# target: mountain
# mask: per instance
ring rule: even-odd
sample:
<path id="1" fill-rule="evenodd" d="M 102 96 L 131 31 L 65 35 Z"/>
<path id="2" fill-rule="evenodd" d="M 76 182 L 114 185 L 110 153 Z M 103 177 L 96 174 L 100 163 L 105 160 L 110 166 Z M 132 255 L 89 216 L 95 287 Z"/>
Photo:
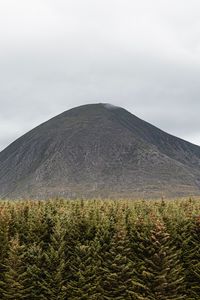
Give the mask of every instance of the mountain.
<path id="1" fill-rule="evenodd" d="M 102 103 L 80 106 L 64 112 L 35 128 L 18 139 L 0 153 L 0 198 L 43 198 L 59 196 L 68 197 L 149 197 L 195 195 L 200 194 L 200 147 L 173 136 L 140 119 L 124 109 L 107 104 Z"/>

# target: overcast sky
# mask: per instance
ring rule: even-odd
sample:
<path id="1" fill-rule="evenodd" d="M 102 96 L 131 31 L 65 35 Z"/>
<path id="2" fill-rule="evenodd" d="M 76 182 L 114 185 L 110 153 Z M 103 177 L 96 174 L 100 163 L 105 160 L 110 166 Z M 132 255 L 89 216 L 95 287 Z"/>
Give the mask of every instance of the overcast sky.
<path id="1" fill-rule="evenodd" d="M 88 103 L 107 102 L 126 108 L 134 114 L 170 133 L 200 145 L 200 13 L 200 0 L 194 0 L 63 0 L 0 0 L 0 151 L 11 142 L 24 133 L 47 119 L 72 107 Z"/>

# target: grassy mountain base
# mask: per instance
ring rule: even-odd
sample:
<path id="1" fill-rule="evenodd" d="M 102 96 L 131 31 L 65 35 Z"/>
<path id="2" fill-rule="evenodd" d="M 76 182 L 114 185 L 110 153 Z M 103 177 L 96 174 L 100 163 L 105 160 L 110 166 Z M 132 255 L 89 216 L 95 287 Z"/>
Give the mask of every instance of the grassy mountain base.
<path id="1" fill-rule="evenodd" d="M 117 299 L 160 300 L 179 299 L 196 300 L 200 298 L 200 200 L 194 199 L 149 201 L 140 200 L 136 201 L 122 200 L 69 200 L 58 199 L 46 201 L 0 201 L 0 299 L 52 299 Z"/>

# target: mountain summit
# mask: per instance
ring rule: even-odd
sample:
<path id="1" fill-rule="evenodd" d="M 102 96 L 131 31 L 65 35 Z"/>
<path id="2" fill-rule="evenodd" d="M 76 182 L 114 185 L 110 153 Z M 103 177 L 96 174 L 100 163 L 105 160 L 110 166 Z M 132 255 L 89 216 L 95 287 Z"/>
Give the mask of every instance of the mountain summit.
<path id="1" fill-rule="evenodd" d="M 139 197 L 172 196 L 200 194 L 200 147 L 168 134 L 133 115 L 125 109 L 108 104 L 101 103 L 86 105 L 74 108 L 59 115 L 42 124 L 19 138 L 0 153 L 0 198 L 43 198 L 59 196 L 68 197 Z"/>

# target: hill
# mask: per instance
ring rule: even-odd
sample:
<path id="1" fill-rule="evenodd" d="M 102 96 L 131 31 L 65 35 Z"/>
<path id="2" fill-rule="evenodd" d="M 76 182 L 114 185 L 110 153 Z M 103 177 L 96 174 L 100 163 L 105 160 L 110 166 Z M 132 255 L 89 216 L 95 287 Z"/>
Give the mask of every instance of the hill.
<path id="1" fill-rule="evenodd" d="M 0 153 L 0 197 L 15 198 L 45 198 L 57 196 L 70 197 L 97 197 L 137 197 L 174 196 L 193 194 L 200 194 L 200 147 L 173 136 L 140 119 L 124 109 L 107 104 L 101 103 L 86 105 L 74 108 L 63 113 L 38 126 L 15 141 Z"/>

